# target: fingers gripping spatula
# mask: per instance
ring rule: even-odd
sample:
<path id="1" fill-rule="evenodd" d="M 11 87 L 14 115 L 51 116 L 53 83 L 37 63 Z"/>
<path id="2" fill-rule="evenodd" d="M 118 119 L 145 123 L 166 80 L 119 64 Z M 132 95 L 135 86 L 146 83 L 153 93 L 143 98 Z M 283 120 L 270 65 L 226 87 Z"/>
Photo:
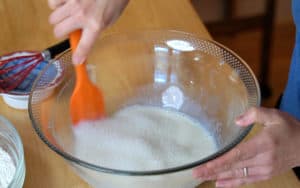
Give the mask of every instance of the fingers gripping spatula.
<path id="1" fill-rule="evenodd" d="M 91 82 L 88 76 L 86 66 L 86 62 L 78 65 L 74 65 L 75 67 L 76 80 L 75 87 L 72 94 L 70 101 L 70 110 L 72 122 L 74 126 L 77 126 L 80 121 L 87 121 L 100 119 L 104 117 L 104 101 L 102 92 Z M 70 41 L 72 52 L 74 52 L 78 44 L 81 37 L 81 30 L 78 30 L 70 34 Z"/>

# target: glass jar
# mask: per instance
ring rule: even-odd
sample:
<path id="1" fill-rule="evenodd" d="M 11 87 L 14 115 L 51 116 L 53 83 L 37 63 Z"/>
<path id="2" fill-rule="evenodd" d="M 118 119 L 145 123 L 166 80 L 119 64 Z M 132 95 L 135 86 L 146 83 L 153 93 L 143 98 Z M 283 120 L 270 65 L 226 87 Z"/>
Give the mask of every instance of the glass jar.
<path id="1" fill-rule="evenodd" d="M 0 146 L 4 151 L 8 153 L 12 160 L 16 168 L 15 173 L 8 187 L 9 188 L 21 188 L 23 185 L 25 177 L 25 167 L 24 154 L 23 145 L 20 137 L 17 131 L 13 125 L 7 120 L 2 116 L 0 116 Z"/>

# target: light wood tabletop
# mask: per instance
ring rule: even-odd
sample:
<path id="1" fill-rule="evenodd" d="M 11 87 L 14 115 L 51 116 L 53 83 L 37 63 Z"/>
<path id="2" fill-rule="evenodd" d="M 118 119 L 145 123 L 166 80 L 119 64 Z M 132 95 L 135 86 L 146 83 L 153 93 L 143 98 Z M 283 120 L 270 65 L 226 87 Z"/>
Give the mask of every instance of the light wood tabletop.
<path id="1" fill-rule="evenodd" d="M 42 142 L 33 129 L 27 111 L 16 110 L 7 106 L 1 98 L 0 103 L 0 115 L 5 117 L 14 124 L 21 136 L 24 146 L 26 165 L 26 177 L 24 185 L 25 188 L 52 188 L 79 187 L 84 188 L 90 187 L 74 173 L 63 159 L 51 150 Z M 29 1 L 11 0 L 2 0 L 0 3 L 0 20 L 1 24 L 0 35 L 0 54 L 21 50 L 41 50 L 59 41 L 53 37 L 52 27 L 48 22 L 48 17 L 50 13 L 46 0 L 33 0 Z M 189 0 L 131 0 L 128 7 L 117 22 L 103 33 L 132 31 L 150 29 L 167 29 L 178 30 L 192 33 L 204 38 L 211 38 L 205 27 L 194 10 Z M 244 186 L 250 188 L 284 188 L 282 187 L 295 188 L 300 187 L 299 181 L 293 173 L 290 171 L 284 174 L 267 181 L 251 185 Z M 208 188 L 214 187 L 213 182 L 206 182 L 199 187 Z"/>

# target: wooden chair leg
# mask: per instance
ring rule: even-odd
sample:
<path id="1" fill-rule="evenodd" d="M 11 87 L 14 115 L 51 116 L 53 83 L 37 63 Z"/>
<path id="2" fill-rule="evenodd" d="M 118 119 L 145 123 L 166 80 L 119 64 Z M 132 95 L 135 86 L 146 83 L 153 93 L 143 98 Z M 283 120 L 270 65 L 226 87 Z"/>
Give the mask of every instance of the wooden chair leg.
<path id="1" fill-rule="evenodd" d="M 235 10 L 235 0 L 224 0 L 223 3 L 224 10 L 223 15 L 223 19 L 219 21 L 209 23 L 205 23 L 210 32 L 214 35 L 232 35 L 244 31 L 251 29 L 260 28 L 262 29 L 262 33 L 263 35 L 261 43 L 260 66 L 258 77 L 260 84 L 262 96 L 265 99 L 271 96 L 272 93 L 269 84 L 270 55 L 271 50 L 273 29 L 275 12 L 275 8 L 276 0 L 265 0 L 265 10 L 263 14 L 251 16 L 246 18 L 234 18 Z M 191 2 L 199 14 L 201 8 L 199 4 L 199 0 L 191 0 Z"/>
<path id="2" fill-rule="evenodd" d="M 263 27 L 263 34 L 261 48 L 260 66 L 259 81 L 260 81 L 262 97 L 267 98 L 271 96 L 272 94 L 271 89 L 269 85 L 269 81 L 270 59 L 272 42 L 272 38 L 274 26 L 275 6 L 276 1 L 274 0 L 266 0 L 265 9 L 265 13 Z"/>

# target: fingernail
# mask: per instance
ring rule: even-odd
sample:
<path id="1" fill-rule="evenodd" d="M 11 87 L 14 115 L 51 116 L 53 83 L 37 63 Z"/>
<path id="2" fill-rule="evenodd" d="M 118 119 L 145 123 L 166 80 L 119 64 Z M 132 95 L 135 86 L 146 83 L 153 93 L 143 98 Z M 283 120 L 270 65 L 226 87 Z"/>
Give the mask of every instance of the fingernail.
<path id="1" fill-rule="evenodd" d="M 84 58 L 83 58 L 80 56 L 76 56 L 74 55 L 72 59 L 74 64 L 78 64 L 76 65 L 81 64 L 84 62 Z"/>
<path id="2" fill-rule="evenodd" d="M 204 179 L 207 180 L 215 180 L 216 178 L 216 176 L 212 175 L 210 176 L 208 176 Z"/>
<path id="3" fill-rule="evenodd" d="M 205 176 L 201 177 L 197 177 L 200 179 L 204 181 L 210 181 L 215 179 L 215 177 L 213 176 Z"/>
<path id="4" fill-rule="evenodd" d="M 243 120 L 244 116 L 243 114 L 241 115 L 239 115 L 236 119 L 236 121 L 240 121 Z"/>
<path id="5" fill-rule="evenodd" d="M 245 115 L 241 115 L 237 117 L 235 121 L 236 124 L 239 125 L 245 125 L 245 123 L 247 120 Z"/>
<path id="6" fill-rule="evenodd" d="M 224 187 L 225 186 L 223 182 L 217 181 L 215 184 L 216 187 L 219 188 Z"/>
<path id="7" fill-rule="evenodd" d="M 200 172 L 196 172 L 194 170 L 192 174 L 194 178 L 201 178 L 201 180 L 204 176 L 204 173 Z"/>
<path id="8" fill-rule="evenodd" d="M 199 176 L 197 172 L 193 171 L 192 174 L 192 175 L 194 178 L 198 178 Z"/>
<path id="9" fill-rule="evenodd" d="M 214 175 L 208 175 L 202 174 L 200 175 L 198 174 L 194 176 L 194 177 L 203 181 L 208 181 L 215 180 L 216 179 Z"/>
<path id="10" fill-rule="evenodd" d="M 242 123 L 242 121 L 237 119 L 235 122 L 237 125 L 241 125 Z"/>

